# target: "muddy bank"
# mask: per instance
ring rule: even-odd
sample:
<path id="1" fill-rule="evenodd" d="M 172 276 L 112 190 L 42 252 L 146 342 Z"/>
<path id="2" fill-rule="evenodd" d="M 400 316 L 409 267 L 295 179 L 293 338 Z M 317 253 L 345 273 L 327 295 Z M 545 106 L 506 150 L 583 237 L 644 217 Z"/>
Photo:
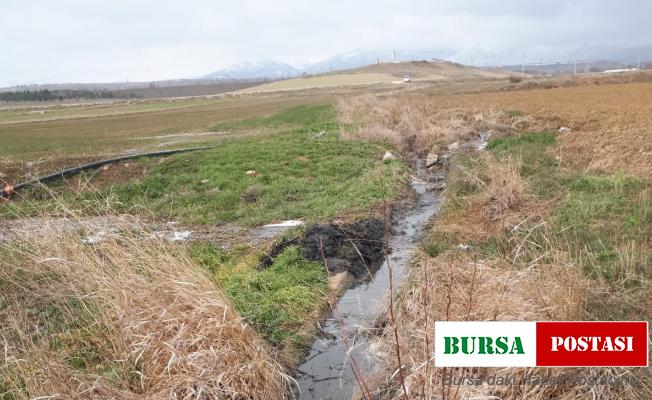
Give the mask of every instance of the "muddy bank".
<path id="1" fill-rule="evenodd" d="M 301 236 L 290 240 L 286 240 L 276 244 L 261 258 L 261 267 L 264 268 L 271 265 L 275 257 L 287 247 L 293 245 L 301 247 L 303 255 L 306 259 L 319 262 L 325 264 L 330 275 L 346 272 L 351 274 L 357 279 L 370 279 L 383 263 L 384 255 L 384 241 L 385 223 L 379 219 L 370 218 L 357 221 L 350 224 L 318 224 L 308 226 Z"/>
<path id="2" fill-rule="evenodd" d="M 365 278 L 370 279 L 382 264 L 384 257 L 383 253 L 384 249 L 383 241 L 385 226 L 384 222 L 378 219 L 366 219 L 344 226 L 332 224 L 322 225 L 314 225 L 308 228 L 301 243 L 304 257 L 311 260 L 324 262 L 331 274 L 342 272 L 350 272 L 357 278 Z"/>

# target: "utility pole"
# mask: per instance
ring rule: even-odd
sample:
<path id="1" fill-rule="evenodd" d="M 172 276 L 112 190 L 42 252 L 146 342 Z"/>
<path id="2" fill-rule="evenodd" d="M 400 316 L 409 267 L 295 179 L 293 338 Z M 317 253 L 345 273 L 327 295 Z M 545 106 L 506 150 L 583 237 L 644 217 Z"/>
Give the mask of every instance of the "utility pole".
<path id="1" fill-rule="evenodd" d="M 641 55 L 639 52 L 638 59 L 638 63 L 637 70 L 640 71 L 641 67 Z"/>
<path id="2" fill-rule="evenodd" d="M 522 63 L 521 74 L 524 74 L 525 57 L 525 54 L 523 51 L 522 56 Z"/>
<path id="3" fill-rule="evenodd" d="M 577 61 L 574 61 L 573 66 L 573 77 L 577 76 L 576 75 Z"/>

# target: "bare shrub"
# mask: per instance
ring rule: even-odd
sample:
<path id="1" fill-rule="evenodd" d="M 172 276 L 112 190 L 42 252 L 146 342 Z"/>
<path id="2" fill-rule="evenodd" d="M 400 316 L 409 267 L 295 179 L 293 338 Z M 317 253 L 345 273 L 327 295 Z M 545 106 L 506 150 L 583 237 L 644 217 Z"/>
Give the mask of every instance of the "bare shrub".
<path id="1" fill-rule="evenodd" d="M 132 225 L 128 233 L 112 233 L 92 244 L 83 243 L 80 235 L 54 228 L 39 240 L 27 242 L 18 240 L 1 244 L 0 293 L 0 334 L 5 350 L 3 362 L 0 366 L 0 392 L 6 392 L 19 399 L 49 396 L 78 399 L 95 398 L 167 398 L 188 399 L 243 398 L 277 399 L 288 396 L 291 379 L 284 373 L 262 341 L 238 315 L 208 275 L 190 261 L 182 248 L 149 238 Z"/>

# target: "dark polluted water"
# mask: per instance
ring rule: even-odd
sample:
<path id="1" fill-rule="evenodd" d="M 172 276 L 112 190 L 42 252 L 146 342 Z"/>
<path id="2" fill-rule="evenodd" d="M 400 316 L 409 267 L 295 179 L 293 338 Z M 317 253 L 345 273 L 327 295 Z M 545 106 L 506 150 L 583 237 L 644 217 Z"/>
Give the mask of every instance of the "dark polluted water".
<path id="1" fill-rule="evenodd" d="M 417 161 L 417 175 L 412 182 L 412 187 L 417 194 L 417 202 L 415 206 L 401 215 L 394 229 L 395 233 L 389 239 L 390 255 L 371 279 L 347 290 L 338 301 L 332 315 L 321 324 L 322 332 L 315 340 L 307 357 L 299 367 L 297 376 L 298 390 L 296 394 L 298 399 L 350 399 L 359 388 L 351 366 L 350 357 L 354 358 L 362 375 L 369 377 L 374 371 L 374 363 L 367 355 L 371 342 L 365 332 L 375 317 L 385 312 L 389 293 L 389 262 L 391 266 L 393 277 L 392 281 L 395 291 L 406 277 L 407 266 L 419 243 L 428 222 L 439 211 L 441 204 L 441 191 L 435 188 L 443 181 L 444 177 L 429 173 L 422 166 L 422 162 Z"/>

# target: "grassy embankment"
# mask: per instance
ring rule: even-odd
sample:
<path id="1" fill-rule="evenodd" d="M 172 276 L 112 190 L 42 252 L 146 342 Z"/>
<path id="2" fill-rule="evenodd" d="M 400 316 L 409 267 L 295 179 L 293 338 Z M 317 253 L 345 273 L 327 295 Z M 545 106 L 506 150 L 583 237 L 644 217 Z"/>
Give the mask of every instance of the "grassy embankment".
<path id="1" fill-rule="evenodd" d="M 623 384 L 591 386 L 566 382 L 559 385 L 535 385 L 483 387 L 442 385 L 441 370 L 433 367 L 429 354 L 432 349 L 432 322 L 438 320 L 651 320 L 652 302 L 649 295 L 652 285 L 652 199 L 649 179 L 622 173 L 592 173 L 560 166 L 555 133 L 544 132 L 500 137 L 491 140 L 484 155 L 459 155 L 451 161 L 447 200 L 439 219 L 410 273 L 410 283 L 401 294 L 397 308 L 397 317 L 404 360 L 409 360 L 405 369 L 407 386 L 414 396 L 453 398 L 468 396 L 494 396 L 518 399 L 581 399 L 592 394 L 600 398 L 649 398 L 652 394 L 649 370 L 608 368 L 584 370 L 562 369 L 515 369 L 504 371 L 518 375 L 536 373 L 544 378 L 559 377 L 566 374 L 594 375 L 603 379 L 616 377 L 630 379 Z M 485 369 L 471 371 L 459 368 L 446 371 L 455 375 L 477 373 L 488 376 L 497 371 Z M 386 387 L 398 397 L 403 392 L 395 374 Z M 388 331 L 383 343 L 388 354 L 393 354 L 394 333 Z M 395 357 L 390 355 L 389 364 L 395 366 Z"/>
<path id="2" fill-rule="evenodd" d="M 85 229 L 71 234 L 48 233 L 48 240 L 11 241 L 2 245 L 3 252 L 1 313 L 17 320 L 3 327 L 11 362 L 1 369 L 2 390 L 17 398 L 75 392 L 97 382 L 99 396 L 109 393 L 124 397 L 148 394 L 185 395 L 190 388 L 260 396 L 258 383 L 270 385 L 266 398 L 282 397 L 287 383 L 280 369 L 269 357 L 279 359 L 278 354 L 261 344 L 244 322 L 278 349 L 294 348 L 304 340 L 303 331 L 317 319 L 328 297 L 327 274 L 322 265 L 304 260 L 297 247 L 290 247 L 280 254 L 269 268 L 259 269 L 259 252 L 242 245 L 227 253 L 208 243 L 193 243 L 185 249 L 143 242 L 149 235 L 145 225 L 143 231 L 124 229 L 109 235 L 107 244 L 82 244 Z M 209 152 L 170 157 L 160 162 L 148 160 L 144 177 L 108 188 L 74 194 L 62 193 L 58 201 L 44 199 L 6 203 L 2 214 L 16 218 L 27 215 L 66 216 L 122 212 L 139 212 L 146 216 L 175 217 L 187 223 L 235 222 L 249 226 L 293 217 L 313 221 L 329 220 L 342 212 L 365 211 L 385 196 L 396 195 L 403 166 L 399 162 L 383 163 L 376 158 L 385 150 L 375 145 L 339 139 L 331 106 L 297 108 L 266 117 L 228 123 L 228 129 L 245 131 L 265 128 L 266 134 L 256 138 L 229 141 Z M 245 374 L 236 384 L 227 369 L 213 381 L 192 368 L 222 368 L 218 361 L 225 357 L 221 350 L 214 353 L 202 343 L 223 342 L 225 352 L 237 350 L 241 358 L 228 356 L 234 371 L 241 367 L 264 378 L 252 385 Z M 222 323 L 243 331 L 247 344 L 220 334 L 220 325 L 208 335 L 204 307 L 226 319 Z M 189 328 L 173 337 L 156 338 L 173 352 L 156 349 L 153 341 L 137 342 L 145 335 L 140 328 L 171 335 L 168 324 L 181 322 Z M 101 172 L 83 177 L 90 187 L 101 178 Z M 157 311 L 174 308 L 180 313 L 167 319 Z M 193 364 L 191 360 L 200 354 L 211 366 Z M 380 179 L 385 179 L 386 193 L 380 193 Z M 124 315 L 135 317 L 125 327 Z M 255 176 L 245 174 L 251 168 L 258 172 Z M 206 339 L 192 346 L 198 335 Z M 45 377 L 52 383 L 39 386 Z M 35 334 L 30 326 L 41 326 Z M 106 285 L 99 291 L 98 282 Z M 226 123 L 214 128 L 225 129 Z M 315 137 L 322 130 L 327 134 Z M 41 363 L 47 370 L 36 367 Z"/>
<path id="3" fill-rule="evenodd" d="M 383 163 L 377 159 L 384 151 L 377 146 L 361 142 L 340 140 L 333 110 L 329 105 L 293 108 L 270 116 L 220 124 L 213 129 L 243 132 L 266 132 L 255 137 L 229 140 L 210 150 L 173 156 L 160 160 L 142 160 L 141 171 L 132 181 L 86 193 L 95 185 L 94 178 L 101 185 L 103 175 L 112 171 L 97 171 L 82 177 L 84 191 L 72 200 L 78 205 L 86 205 L 90 213 L 97 208 L 97 202 L 108 202 L 121 212 L 137 213 L 144 209 L 146 214 L 154 213 L 158 217 L 175 219 L 187 225 L 232 222 L 249 226 L 289 219 L 303 219 L 308 222 L 328 220 L 341 213 L 352 213 L 369 209 L 385 195 L 391 198 L 396 194 L 399 186 L 397 179 L 403 167 L 399 162 Z M 384 178 L 386 193 L 380 193 Z M 129 168 L 138 168 L 132 162 Z"/>

